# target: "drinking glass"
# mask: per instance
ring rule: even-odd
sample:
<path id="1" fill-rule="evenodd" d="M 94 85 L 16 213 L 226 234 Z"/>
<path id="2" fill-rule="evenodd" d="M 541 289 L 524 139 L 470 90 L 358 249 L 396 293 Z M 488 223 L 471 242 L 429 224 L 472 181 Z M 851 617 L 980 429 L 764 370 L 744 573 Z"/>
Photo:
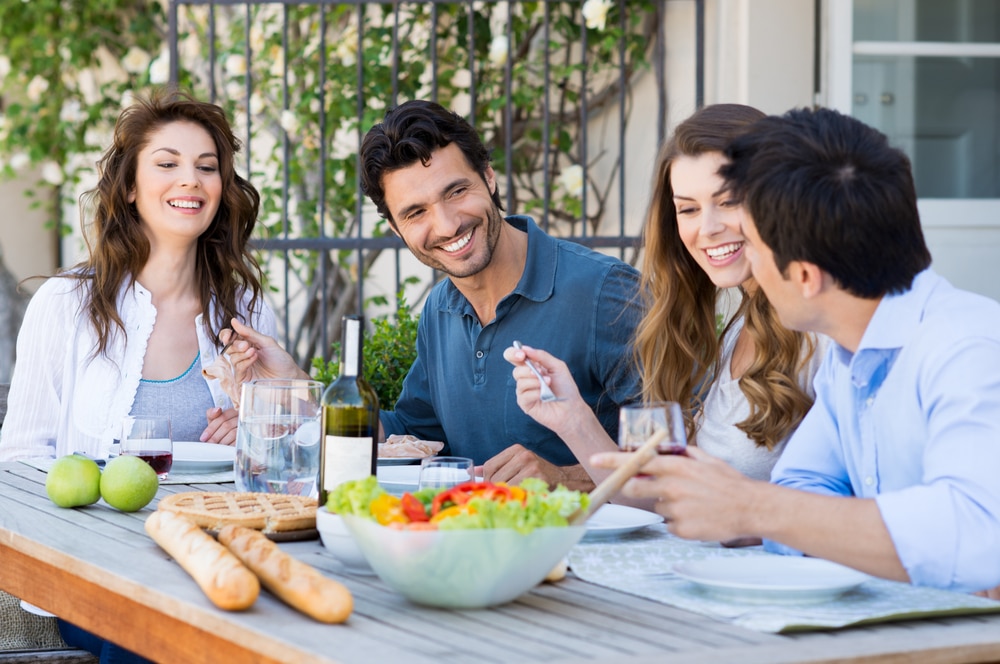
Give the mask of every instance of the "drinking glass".
<path id="1" fill-rule="evenodd" d="M 619 435 L 619 448 L 623 451 L 631 452 L 636 450 L 657 431 L 665 429 L 668 433 L 657 447 L 657 454 L 684 454 L 687 442 L 683 417 L 680 405 L 675 402 L 650 402 L 625 405 L 620 410 Z"/>
<path id="2" fill-rule="evenodd" d="M 172 444 L 171 425 L 169 417 L 129 416 L 124 419 L 118 455 L 138 456 L 151 466 L 161 480 L 166 479 L 172 466 Z"/>
<path id="3" fill-rule="evenodd" d="M 419 475 L 418 485 L 419 489 L 432 488 L 449 488 L 456 485 L 474 480 L 474 464 L 472 459 L 463 457 L 445 456 L 433 456 L 422 459 Z"/>
<path id="4" fill-rule="evenodd" d="M 277 379 L 249 381 L 242 386 L 236 446 L 235 485 L 241 491 L 292 494 L 307 496 L 315 494 L 320 461 L 321 419 L 321 398 L 324 385 L 318 381 L 294 379 Z"/>

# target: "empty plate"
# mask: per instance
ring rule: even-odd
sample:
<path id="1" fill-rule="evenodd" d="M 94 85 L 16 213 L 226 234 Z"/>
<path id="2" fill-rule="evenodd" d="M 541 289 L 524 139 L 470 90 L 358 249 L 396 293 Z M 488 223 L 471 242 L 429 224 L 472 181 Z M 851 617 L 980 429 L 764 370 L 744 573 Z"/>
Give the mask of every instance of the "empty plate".
<path id="1" fill-rule="evenodd" d="M 826 601 L 858 586 L 869 579 L 868 575 L 835 563 L 817 558 L 774 555 L 767 556 L 721 557 L 675 563 L 672 570 L 679 576 L 696 584 L 704 591 L 721 599 L 755 603 L 816 603 Z"/>
<path id="2" fill-rule="evenodd" d="M 171 472 L 178 473 L 211 473 L 232 470 L 235 459 L 235 448 L 231 446 L 200 442 L 175 442 L 173 444 L 173 460 Z"/>

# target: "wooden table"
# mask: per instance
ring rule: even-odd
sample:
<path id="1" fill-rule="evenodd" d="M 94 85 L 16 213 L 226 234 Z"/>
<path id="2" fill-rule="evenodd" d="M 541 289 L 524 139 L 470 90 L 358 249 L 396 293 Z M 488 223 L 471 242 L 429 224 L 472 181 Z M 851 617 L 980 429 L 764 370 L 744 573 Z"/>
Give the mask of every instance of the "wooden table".
<path id="1" fill-rule="evenodd" d="M 347 585 L 355 596 L 355 612 L 345 625 L 322 625 L 294 611 L 263 591 L 252 609 L 238 614 L 217 610 L 194 583 L 144 532 L 142 522 L 154 505 L 134 514 L 121 513 L 101 503 L 82 509 L 59 509 L 45 497 L 43 472 L 19 463 L 0 464 L 0 588 L 159 662 L 411 662 L 440 664 L 451 662 L 701 662 L 705 661 L 774 662 L 975 662 L 1000 660 L 1000 615 L 913 621 L 860 628 L 789 635 L 761 634 L 568 577 L 558 584 L 543 584 L 511 604 L 483 611 L 448 611 L 415 606 L 384 586 L 376 577 L 345 575 L 317 541 L 286 543 L 281 547 Z M 232 485 L 162 486 L 159 497 L 179 491 L 232 489 Z"/>

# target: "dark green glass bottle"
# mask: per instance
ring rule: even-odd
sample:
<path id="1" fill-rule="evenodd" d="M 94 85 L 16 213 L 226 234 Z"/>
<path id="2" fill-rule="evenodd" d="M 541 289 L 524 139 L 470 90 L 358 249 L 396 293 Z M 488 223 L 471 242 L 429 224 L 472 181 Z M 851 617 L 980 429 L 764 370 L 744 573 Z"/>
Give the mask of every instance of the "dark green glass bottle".
<path id="1" fill-rule="evenodd" d="M 379 406 L 376 394 L 364 377 L 363 364 L 363 318 L 359 316 L 345 316 L 342 320 L 342 334 L 339 377 L 325 390 L 322 400 L 323 408 L 323 438 L 321 447 L 319 499 L 321 506 L 325 505 L 329 492 L 342 482 L 376 474 Z"/>

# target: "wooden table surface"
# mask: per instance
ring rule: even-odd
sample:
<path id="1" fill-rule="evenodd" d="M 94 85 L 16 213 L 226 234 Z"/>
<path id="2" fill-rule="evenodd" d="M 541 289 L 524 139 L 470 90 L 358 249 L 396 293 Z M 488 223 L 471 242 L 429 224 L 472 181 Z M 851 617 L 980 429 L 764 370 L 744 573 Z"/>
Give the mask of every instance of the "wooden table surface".
<path id="1" fill-rule="evenodd" d="M 654 602 L 582 582 L 570 574 L 563 582 L 542 585 L 510 604 L 486 610 L 448 611 L 413 605 L 372 577 L 345 574 L 317 541 L 283 543 L 282 548 L 342 582 L 354 593 L 355 611 L 345 625 L 321 625 L 287 607 L 264 591 L 250 610 L 236 614 L 214 608 L 190 577 L 143 532 L 143 521 L 155 504 L 133 514 L 121 513 L 101 503 L 81 509 L 58 509 L 44 494 L 45 473 L 20 463 L 0 463 L 0 588 L 159 662 L 366 662 L 644 662 L 738 661 L 742 664 L 761 662 L 967 662 L 1000 661 L 1000 615 L 911 621 L 826 632 L 780 635 L 758 633 Z M 158 497 L 185 490 L 231 490 L 233 485 L 162 485 Z"/>

